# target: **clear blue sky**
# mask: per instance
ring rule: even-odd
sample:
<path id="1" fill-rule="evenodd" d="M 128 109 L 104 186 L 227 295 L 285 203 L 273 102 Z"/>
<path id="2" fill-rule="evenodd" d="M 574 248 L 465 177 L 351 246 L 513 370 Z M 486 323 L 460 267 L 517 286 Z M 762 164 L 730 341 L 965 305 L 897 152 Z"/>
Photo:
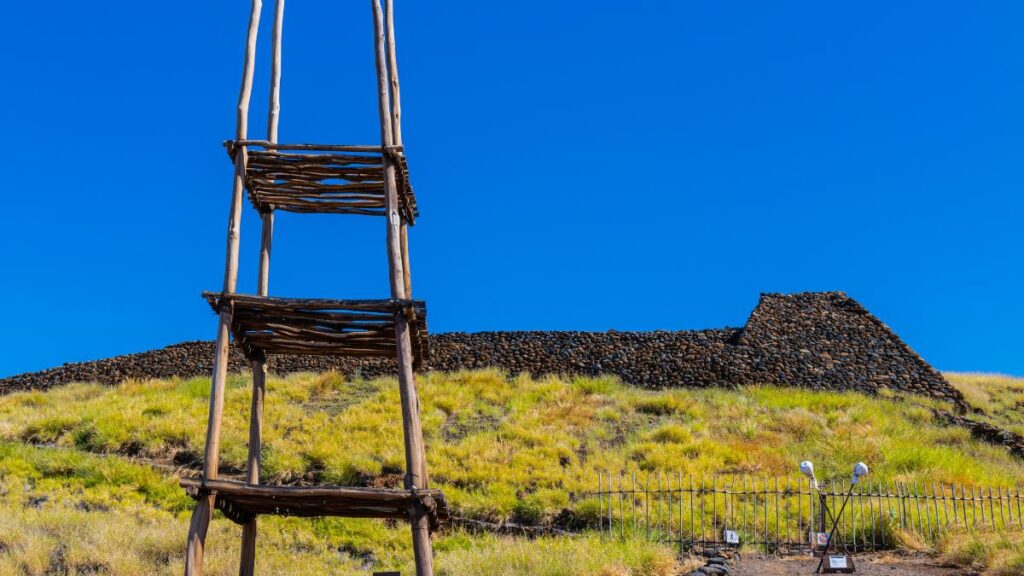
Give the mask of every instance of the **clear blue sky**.
<path id="1" fill-rule="evenodd" d="M 525 329 L 638 330 L 741 326 L 762 291 L 844 290 L 862 302 L 940 369 L 1024 373 L 1021 236 L 1024 137 L 1024 5 L 1019 2 L 829 2 L 613 1 L 427 2 L 396 0 L 407 147 L 423 214 L 411 237 L 415 293 L 428 301 L 433 331 Z M 232 137 L 248 1 L 83 3 L 61 0 L 7 4 L 1 38 L 3 135 L 0 139 L 3 330 L 0 334 L 0 375 L 214 337 L 215 320 L 198 292 L 220 287 L 232 169 L 220 141 Z M 378 140 L 369 2 L 290 1 L 286 21 L 281 139 L 295 142 L 373 143 Z M 270 292 L 281 296 L 384 297 L 387 291 L 382 219 L 281 214 L 277 228 Z M 248 206 L 242 228 L 241 290 L 253 290 L 259 225 Z M 251 134 L 262 137 L 265 128 L 268 28 L 263 26 Z"/>

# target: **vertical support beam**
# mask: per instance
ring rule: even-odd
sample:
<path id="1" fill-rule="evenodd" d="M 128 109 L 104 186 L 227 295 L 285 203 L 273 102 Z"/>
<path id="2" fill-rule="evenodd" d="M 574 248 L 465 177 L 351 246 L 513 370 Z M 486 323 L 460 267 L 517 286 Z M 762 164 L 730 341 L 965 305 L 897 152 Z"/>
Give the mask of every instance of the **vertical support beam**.
<path id="1" fill-rule="evenodd" d="M 393 139 L 392 144 L 396 146 L 403 146 L 401 119 L 401 104 L 394 22 L 394 11 L 393 0 L 385 0 L 386 47 L 388 66 Z M 403 280 L 406 298 L 412 299 L 411 274 L 408 235 L 408 223 L 401 218 L 400 229 L 400 248 L 402 259 Z M 429 475 L 426 464 L 425 451 L 422 457 L 423 467 L 421 472 L 423 488 L 429 487 Z"/>
<path id="2" fill-rule="evenodd" d="M 253 381 L 250 414 L 250 422 L 247 463 L 247 483 L 260 484 L 263 418 L 268 368 L 265 357 L 251 362 Z M 268 296 L 269 280 L 269 267 L 271 255 L 274 213 L 270 211 L 262 214 L 262 231 L 257 292 L 261 296 Z M 239 572 L 240 576 L 253 576 L 255 572 L 256 540 L 257 532 L 257 519 L 255 515 L 250 521 L 243 525 Z"/>
<path id="3" fill-rule="evenodd" d="M 268 370 L 266 357 L 252 362 L 253 380 L 247 462 L 247 483 L 260 484 L 263 418 Z M 281 59 L 282 48 L 281 44 L 285 0 L 275 0 L 275 7 L 272 32 L 270 88 L 267 133 L 267 141 L 277 143 L 280 111 Z M 267 212 L 261 213 L 262 229 L 258 267 L 257 294 L 261 296 L 269 295 L 269 279 L 274 221 L 274 212 L 272 206 Z M 255 516 L 243 526 L 239 572 L 240 576 L 255 576 L 257 521 Z"/>
<path id="4" fill-rule="evenodd" d="M 385 0 L 386 44 L 388 74 L 390 89 L 390 97 L 392 124 L 392 144 L 396 146 L 403 146 L 401 119 L 401 102 L 394 23 L 394 13 L 393 0 Z M 406 297 L 412 298 L 410 261 L 408 243 L 408 225 L 403 219 L 400 225 L 401 249 Z"/>
<path id="5" fill-rule="evenodd" d="M 198 500 L 190 521 L 186 555 L 185 572 L 186 576 L 201 576 L 203 557 L 205 549 L 205 541 L 214 506 L 214 496 L 203 496 Z"/>
<path id="6" fill-rule="evenodd" d="M 385 49 L 385 32 L 383 28 L 381 0 L 371 0 L 374 19 L 376 50 L 376 68 L 378 84 L 378 109 L 381 125 L 382 156 L 384 165 L 384 175 L 386 214 L 387 251 L 389 266 L 389 281 L 392 298 L 406 299 L 403 263 L 400 248 L 400 228 L 401 218 L 398 212 L 396 165 L 386 149 L 394 145 L 393 125 L 390 105 L 389 86 Z"/>
<path id="7" fill-rule="evenodd" d="M 267 138 L 269 142 L 276 143 L 278 139 L 278 130 L 280 110 L 280 95 L 282 48 L 281 40 L 282 36 L 285 0 L 275 0 L 275 9 L 272 32 L 272 49 L 269 105 Z"/>
<path id="8" fill-rule="evenodd" d="M 412 354 L 409 321 L 403 310 L 396 314 L 396 346 L 399 384 L 403 416 L 403 431 L 405 443 L 406 471 L 405 485 L 409 490 L 425 487 L 423 473 L 425 469 L 422 431 L 420 422 L 419 403 L 412 367 Z M 405 287 L 403 261 L 401 251 L 401 219 L 398 213 L 398 202 L 395 164 L 389 154 L 385 153 L 384 158 L 388 258 L 389 262 L 389 276 L 392 298 L 404 299 L 408 296 Z M 380 0 L 371 0 L 374 22 L 379 113 L 381 124 L 381 144 L 386 147 L 394 145 L 393 119 L 389 95 L 386 40 L 384 21 Z M 417 576 L 432 576 L 432 553 L 428 519 L 424 511 L 418 505 L 410 513 Z"/>
<path id="9" fill-rule="evenodd" d="M 247 469 L 247 482 L 251 484 L 259 484 L 261 460 L 261 441 L 263 418 L 263 408 L 266 388 L 267 366 L 264 359 L 252 363 L 253 379 Z M 241 576 L 252 576 L 255 572 L 257 521 L 255 515 L 250 521 L 243 525 L 240 564 L 239 572 Z"/>
<path id="10" fill-rule="evenodd" d="M 266 385 L 267 369 L 265 359 L 252 362 L 253 387 L 252 391 L 247 470 L 247 482 L 251 484 L 259 484 L 261 458 L 261 443 L 263 412 Z M 256 542 L 257 530 L 257 519 L 255 516 L 242 526 L 242 538 L 239 571 L 240 576 L 253 576 L 255 572 Z"/>
<path id="11" fill-rule="evenodd" d="M 229 330 L 231 323 L 231 309 L 222 308 L 219 314 L 218 331 L 210 398 L 207 436 L 204 455 L 203 478 L 208 479 L 217 479 L 219 464 L 219 448 L 229 348 Z M 237 284 L 238 256 L 246 152 L 244 148 L 236 151 L 235 160 L 233 191 L 229 214 L 223 293 L 234 293 Z M 247 137 L 248 115 L 252 84 L 258 28 L 262 6 L 261 0 L 252 0 L 243 67 L 243 74 L 237 109 L 236 140 L 243 140 Z M 186 576 L 201 576 L 205 540 L 214 502 L 213 496 L 205 496 L 198 501 L 191 520 L 187 544 L 185 570 Z"/>
<path id="12" fill-rule="evenodd" d="M 397 57 L 394 24 L 394 15 L 393 0 L 385 0 L 386 40 L 386 54 L 390 92 L 390 97 L 392 124 L 392 144 L 398 146 L 403 145 L 401 122 L 401 108 L 400 89 L 398 75 Z"/>
<path id="13" fill-rule="evenodd" d="M 404 286 L 407 298 L 412 298 L 412 292 L 409 250 L 408 241 L 408 225 L 403 219 L 400 225 L 400 245 L 404 275 L 403 276 Z"/>

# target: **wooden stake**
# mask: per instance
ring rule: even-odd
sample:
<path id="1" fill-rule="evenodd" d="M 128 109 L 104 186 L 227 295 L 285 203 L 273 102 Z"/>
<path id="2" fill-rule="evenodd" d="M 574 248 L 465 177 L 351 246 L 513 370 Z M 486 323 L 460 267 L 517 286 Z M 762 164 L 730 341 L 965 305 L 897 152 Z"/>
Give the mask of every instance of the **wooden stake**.
<path id="1" fill-rule="evenodd" d="M 229 355 L 229 330 L 231 322 L 231 310 L 226 308 L 220 311 L 209 407 L 207 438 L 205 446 L 203 476 L 208 479 L 217 479 L 219 462 L 219 448 L 225 388 Z M 236 153 L 233 192 L 229 213 L 225 272 L 223 286 L 223 292 L 234 293 L 237 284 L 238 252 L 246 154 L 243 148 Z M 261 0 L 252 0 L 243 69 L 243 74 L 237 109 L 236 140 L 244 140 L 247 136 L 249 102 L 250 103 L 256 44 L 262 4 Z M 201 576 L 204 545 L 213 506 L 213 496 L 199 501 L 193 514 L 187 543 L 185 576 Z"/>
<path id="2" fill-rule="evenodd" d="M 272 143 L 277 143 L 280 108 L 281 64 L 282 54 L 282 46 L 281 42 L 285 4 L 285 0 L 275 0 L 275 11 L 272 32 L 272 51 L 269 106 L 267 140 Z"/>
<path id="3" fill-rule="evenodd" d="M 390 95 L 392 130 L 392 146 L 404 147 L 401 122 L 401 103 L 394 21 L 394 11 L 393 0 L 385 0 L 386 50 Z M 405 298 L 412 298 L 411 274 L 408 238 L 408 224 L 403 217 L 400 223 L 400 247 L 405 294 Z M 421 472 L 423 488 L 429 487 L 429 475 L 426 463 L 425 445 L 424 452 L 421 458 L 423 465 Z"/>
<path id="4" fill-rule="evenodd" d="M 274 212 L 271 211 L 261 214 L 262 225 L 261 244 L 259 258 L 257 284 L 257 294 L 261 296 L 265 296 L 269 294 L 269 271 L 272 246 L 274 219 Z"/>
<path id="5" fill-rule="evenodd" d="M 214 496 L 208 496 L 198 500 L 191 519 L 188 537 L 185 567 L 185 575 L 201 575 L 205 541 L 214 505 Z"/>
<path id="6" fill-rule="evenodd" d="M 393 145 L 399 146 L 403 145 L 401 122 L 401 104 L 394 23 L 394 15 L 393 0 L 385 0 L 386 38 L 387 63 L 389 75 L 392 125 Z"/>
<path id="7" fill-rule="evenodd" d="M 394 24 L 394 13 L 393 0 L 385 0 L 386 47 L 390 89 L 391 117 L 393 139 L 392 144 L 396 146 L 403 146 L 401 119 L 401 107 L 400 86 L 398 73 L 397 54 Z M 401 243 L 401 249 L 406 297 L 412 298 L 411 277 L 409 262 L 408 237 L 407 223 L 403 220 L 400 225 Z"/>
<path id="8" fill-rule="evenodd" d="M 404 285 L 407 298 L 412 298 L 411 273 L 409 260 L 408 231 L 408 224 L 403 220 L 400 227 L 400 236 L 402 260 L 404 275 Z"/>
<path id="9" fill-rule="evenodd" d="M 252 361 L 252 372 L 253 380 L 250 416 L 250 423 L 247 468 L 247 482 L 251 484 L 260 484 L 260 478 L 262 442 L 263 415 L 266 390 L 267 365 L 265 360 Z M 256 540 L 257 532 L 257 519 L 255 515 L 250 521 L 243 525 L 239 576 L 252 576 L 255 572 Z"/>
<path id="10" fill-rule="evenodd" d="M 247 483 L 260 484 L 263 417 L 268 369 L 265 359 L 252 361 L 253 380 L 247 465 Z M 285 0 L 276 0 L 272 32 L 270 88 L 267 135 L 267 141 L 277 143 L 280 109 L 281 57 L 282 49 L 281 42 L 285 4 Z M 257 295 L 266 297 L 269 293 L 269 273 L 274 221 L 274 213 L 272 209 L 261 214 L 262 225 L 261 244 L 258 267 Z M 257 527 L 257 519 L 255 516 L 243 526 L 239 575 L 244 576 L 255 576 L 255 566 Z"/>
<path id="11" fill-rule="evenodd" d="M 419 403 L 412 368 L 411 340 L 408 316 L 400 311 L 395 317 L 396 346 L 400 392 L 402 407 L 407 471 L 405 480 L 406 488 L 417 489 L 425 487 L 423 473 L 425 468 L 422 432 L 419 415 Z M 387 219 L 387 248 L 390 272 L 389 276 L 392 298 L 406 299 L 403 264 L 400 243 L 400 218 L 398 212 L 397 184 L 394 161 L 389 154 L 384 154 Z M 371 0 L 374 21 L 379 114 L 381 123 L 381 146 L 390 146 L 395 144 L 389 98 L 385 28 L 380 0 Z M 418 505 L 410 512 L 417 576 L 432 576 L 432 554 L 428 520 L 423 510 Z"/>

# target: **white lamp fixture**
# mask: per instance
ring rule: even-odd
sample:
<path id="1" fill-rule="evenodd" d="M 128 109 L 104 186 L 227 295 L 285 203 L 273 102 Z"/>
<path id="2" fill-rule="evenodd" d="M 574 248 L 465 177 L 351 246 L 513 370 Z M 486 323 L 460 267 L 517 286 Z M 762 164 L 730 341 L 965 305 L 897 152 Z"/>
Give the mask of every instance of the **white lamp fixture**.
<path id="1" fill-rule="evenodd" d="M 805 460 L 800 463 L 799 467 L 801 472 L 807 477 L 813 481 L 814 488 L 818 490 L 818 482 L 815 475 L 814 466 L 812 462 L 808 460 Z"/>
<path id="2" fill-rule="evenodd" d="M 866 464 L 862 462 L 858 462 L 854 467 L 853 472 L 852 484 L 857 484 L 860 478 L 867 475 L 870 472 Z"/>

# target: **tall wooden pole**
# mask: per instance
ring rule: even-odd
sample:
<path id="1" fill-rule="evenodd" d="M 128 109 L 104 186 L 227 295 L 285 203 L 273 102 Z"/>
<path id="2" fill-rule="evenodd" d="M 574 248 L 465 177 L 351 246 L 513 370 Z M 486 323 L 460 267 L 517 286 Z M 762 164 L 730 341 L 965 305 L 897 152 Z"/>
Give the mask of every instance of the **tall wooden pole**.
<path id="1" fill-rule="evenodd" d="M 386 43 L 389 76 L 393 142 L 394 146 L 404 146 L 401 123 L 401 108 L 400 87 L 398 73 L 396 41 L 395 37 L 393 0 L 385 0 Z M 411 274 L 408 235 L 408 223 L 402 218 L 400 226 L 400 249 L 402 257 L 403 277 L 406 298 L 412 299 Z M 426 464 L 426 457 L 425 452 L 422 458 L 423 467 L 421 471 L 423 486 L 420 488 L 427 488 L 429 484 L 429 476 Z"/>
<path id="2" fill-rule="evenodd" d="M 373 10 L 376 45 L 376 69 L 378 81 L 378 106 L 381 125 L 381 136 L 384 173 L 386 216 L 387 252 L 390 273 L 389 279 L 392 298 L 405 299 L 406 295 L 403 277 L 404 273 L 400 248 L 400 228 L 401 218 L 398 212 L 396 166 L 387 149 L 394 145 L 393 122 L 390 108 L 389 85 L 386 58 L 385 37 L 380 0 L 370 0 Z"/>
<path id="3" fill-rule="evenodd" d="M 220 437 L 229 352 L 229 331 L 231 323 L 231 309 L 223 308 L 219 313 L 218 329 L 210 398 L 207 436 L 204 457 L 203 478 L 216 479 L 218 475 Z M 233 293 L 237 286 L 238 252 L 246 155 L 245 148 L 236 151 L 235 159 L 233 193 L 229 213 L 225 271 L 222 292 Z M 261 0 L 252 0 L 243 69 L 243 74 L 237 109 L 236 140 L 243 140 L 247 138 L 248 114 L 252 84 L 258 28 L 262 6 Z M 205 540 L 214 504 L 214 496 L 199 498 L 191 520 L 186 553 L 185 576 L 201 576 Z"/>
<path id="4" fill-rule="evenodd" d="M 386 46 L 390 92 L 392 139 L 392 144 L 396 146 L 403 146 L 401 119 L 401 103 L 394 24 L 394 15 L 393 0 L 385 0 Z M 402 257 L 406 298 L 412 298 L 411 275 L 409 261 L 408 238 L 408 225 L 403 218 L 400 225 L 400 231 L 401 237 L 400 246 Z"/>
<path id="5" fill-rule="evenodd" d="M 385 0 L 386 40 L 386 47 L 391 109 L 392 125 L 392 144 L 400 147 L 403 143 L 401 121 L 401 106 L 400 89 L 398 75 L 396 44 L 394 26 L 394 15 L 393 0 Z"/>
<path id="6" fill-rule="evenodd" d="M 253 383 L 250 416 L 250 423 L 247 465 L 247 483 L 260 484 L 263 418 L 268 368 L 265 356 L 252 362 Z M 277 144 L 280 108 L 281 60 L 282 47 L 281 43 L 285 0 L 276 0 L 272 32 L 272 46 L 267 141 Z M 262 229 L 258 268 L 257 295 L 266 297 L 269 293 L 269 279 L 274 219 L 274 210 L 272 206 L 265 212 L 261 213 Z M 243 525 L 239 574 L 243 576 L 254 576 L 256 551 L 257 519 L 254 515 L 250 521 Z"/>
<path id="7" fill-rule="evenodd" d="M 426 483 L 422 473 L 425 469 L 422 431 L 419 414 L 419 403 L 412 368 L 412 354 L 410 330 L 408 318 L 403 311 L 396 314 L 396 348 L 405 445 L 406 467 L 405 485 L 407 489 L 422 489 Z M 389 153 L 384 153 L 384 158 L 387 223 L 387 242 L 392 298 L 403 299 L 407 297 L 405 286 L 403 263 L 401 251 L 401 219 L 398 212 L 398 203 L 395 164 Z M 394 145 L 393 121 L 389 97 L 385 26 L 380 0 L 371 0 L 374 20 L 379 110 L 382 146 L 387 147 Z M 410 513 L 417 576 L 432 576 L 432 554 L 428 518 L 421 506 L 416 506 Z"/>
<path id="8" fill-rule="evenodd" d="M 275 0 L 275 9 L 272 32 L 272 50 L 270 88 L 267 136 L 268 141 L 272 143 L 278 143 L 278 131 L 280 111 L 280 95 L 282 48 L 281 42 L 285 4 L 285 0 Z"/>

